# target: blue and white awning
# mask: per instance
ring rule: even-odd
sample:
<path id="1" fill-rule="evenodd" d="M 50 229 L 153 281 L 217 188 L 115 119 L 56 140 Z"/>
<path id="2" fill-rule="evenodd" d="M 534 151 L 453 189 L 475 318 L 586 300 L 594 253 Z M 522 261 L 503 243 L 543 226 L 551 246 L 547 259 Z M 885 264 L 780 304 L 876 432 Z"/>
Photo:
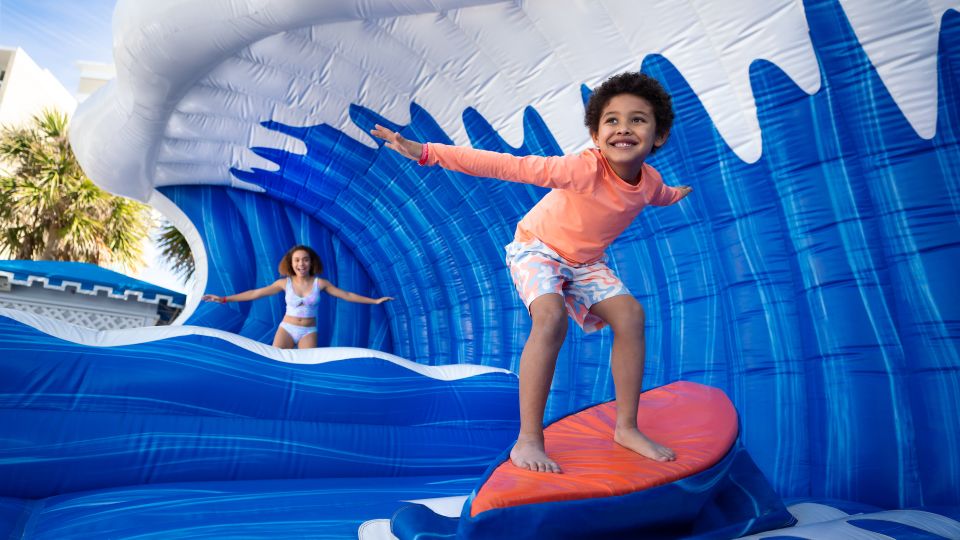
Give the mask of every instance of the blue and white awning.
<path id="1" fill-rule="evenodd" d="M 35 283 L 41 283 L 44 288 L 63 291 L 70 287 L 80 294 L 97 295 L 104 291 L 108 297 L 122 300 L 131 299 L 144 303 L 157 304 L 164 302 L 171 307 L 182 308 L 186 300 L 186 295 L 103 268 L 89 263 L 21 260 L 1 260 L 0 265 L 0 276 L 6 276 L 11 284 L 31 286 Z"/>

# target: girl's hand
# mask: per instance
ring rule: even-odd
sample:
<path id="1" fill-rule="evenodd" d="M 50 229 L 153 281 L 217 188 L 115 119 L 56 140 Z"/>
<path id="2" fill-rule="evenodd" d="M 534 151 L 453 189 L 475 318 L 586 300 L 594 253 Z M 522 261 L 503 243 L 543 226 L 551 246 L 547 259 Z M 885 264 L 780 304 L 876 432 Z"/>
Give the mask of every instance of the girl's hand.
<path id="1" fill-rule="evenodd" d="M 201 300 L 206 302 L 210 302 L 225 303 L 225 298 L 217 295 L 209 294 L 202 296 Z"/>
<path id="2" fill-rule="evenodd" d="M 385 302 L 394 300 L 394 298 L 392 297 L 382 297 L 375 300 L 375 304 L 379 305 Z"/>
<path id="3" fill-rule="evenodd" d="M 369 132 L 374 136 L 385 141 L 387 147 L 410 159 L 416 160 L 420 160 L 423 144 L 405 138 L 398 133 L 378 124 Z"/>
<path id="4" fill-rule="evenodd" d="M 690 194 L 693 190 L 693 189 L 689 186 L 683 185 L 685 186 L 679 186 L 678 188 L 682 193 L 680 199 L 678 199 L 678 202 L 683 199 Z"/>

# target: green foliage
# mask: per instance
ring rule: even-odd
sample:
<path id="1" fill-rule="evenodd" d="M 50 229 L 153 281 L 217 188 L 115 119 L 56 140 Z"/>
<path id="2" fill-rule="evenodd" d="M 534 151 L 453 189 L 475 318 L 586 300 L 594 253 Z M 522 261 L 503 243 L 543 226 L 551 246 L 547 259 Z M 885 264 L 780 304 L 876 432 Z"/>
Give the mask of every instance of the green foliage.
<path id="1" fill-rule="evenodd" d="M 148 207 L 141 203 L 112 195 L 98 188 L 82 171 L 72 151 L 67 136 L 68 119 L 64 114 L 54 111 L 44 111 L 23 128 L 5 128 L 0 134 L 0 228 L 0 253 L 16 259 L 79 261 L 103 265 L 118 264 L 133 272 L 143 265 L 141 245 L 153 224 Z"/>
<path id="2" fill-rule="evenodd" d="M 161 224 L 158 245 L 160 247 L 162 255 L 171 266 L 172 270 L 186 280 L 192 279 L 195 269 L 195 265 L 190 247 L 186 239 L 178 229 L 168 222 Z"/>

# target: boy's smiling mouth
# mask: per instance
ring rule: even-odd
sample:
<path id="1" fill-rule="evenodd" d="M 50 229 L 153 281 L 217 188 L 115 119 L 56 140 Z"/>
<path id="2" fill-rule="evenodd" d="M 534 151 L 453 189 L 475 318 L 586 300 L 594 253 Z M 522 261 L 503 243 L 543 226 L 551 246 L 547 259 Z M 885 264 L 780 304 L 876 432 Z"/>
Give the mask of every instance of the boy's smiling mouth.
<path id="1" fill-rule="evenodd" d="M 618 139 L 610 142 L 608 145 L 617 148 L 628 148 L 638 145 L 637 141 L 629 140 Z"/>

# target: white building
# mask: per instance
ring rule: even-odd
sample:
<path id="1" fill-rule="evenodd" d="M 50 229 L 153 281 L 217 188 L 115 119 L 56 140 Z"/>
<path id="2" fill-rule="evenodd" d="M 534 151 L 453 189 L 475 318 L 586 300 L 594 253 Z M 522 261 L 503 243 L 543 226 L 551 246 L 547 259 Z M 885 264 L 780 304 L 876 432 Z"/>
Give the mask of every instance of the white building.
<path id="1" fill-rule="evenodd" d="M 39 67 L 22 48 L 10 48 L 2 47 L 0 51 L 0 127 L 12 127 L 26 125 L 33 116 L 39 114 L 45 109 L 55 109 L 72 116 L 77 104 L 77 100 L 50 71 Z"/>
<path id="2" fill-rule="evenodd" d="M 0 260 L 0 307 L 32 313 L 97 330 L 109 330 L 169 324 L 184 307 L 186 295 L 87 263 L 42 261 Z"/>
<path id="3" fill-rule="evenodd" d="M 82 102 L 93 93 L 100 88 L 116 77 L 116 70 L 114 65 L 97 62 L 79 61 L 76 64 L 80 71 L 80 79 L 77 90 L 76 98 L 78 102 Z"/>

